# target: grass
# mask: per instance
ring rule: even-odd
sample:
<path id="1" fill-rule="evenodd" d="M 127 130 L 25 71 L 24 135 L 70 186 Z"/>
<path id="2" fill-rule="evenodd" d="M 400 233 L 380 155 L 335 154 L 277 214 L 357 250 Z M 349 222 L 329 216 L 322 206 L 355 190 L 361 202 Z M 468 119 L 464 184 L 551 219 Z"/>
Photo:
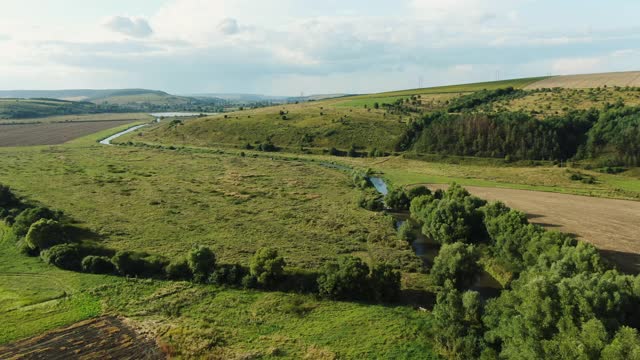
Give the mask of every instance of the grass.
<path id="1" fill-rule="evenodd" d="M 359 254 L 369 262 L 390 261 L 402 268 L 416 268 L 419 262 L 408 246 L 397 240 L 389 218 L 360 209 L 356 203 L 360 192 L 351 187 L 349 175 L 337 170 L 296 161 L 243 158 L 236 155 L 198 153 L 187 151 L 154 150 L 100 145 L 0 149 L 0 183 L 8 184 L 22 195 L 64 211 L 114 248 L 147 251 L 164 254 L 171 258 L 183 257 L 194 244 L 210 245 L 222 262 L 240 262 L 246 264 L 254 251 L 263 246 L 277 247 L 293 267 L 316 268 L 339 254 Z"/>
<path id="2" fill-rule="evenodd" d="M 56 116 L 41 118 L 37 118 L 13 120 L 0 120 L 0 124 L 14 124 L 21 123 L 19 124 L 30 123 L 57 123 L 78 122 L 101 121 L 130 120 L 153 120 L 153 117 L 145 113 L 103 113 L 99 114 L 90 114 L 68 115 Z"/>

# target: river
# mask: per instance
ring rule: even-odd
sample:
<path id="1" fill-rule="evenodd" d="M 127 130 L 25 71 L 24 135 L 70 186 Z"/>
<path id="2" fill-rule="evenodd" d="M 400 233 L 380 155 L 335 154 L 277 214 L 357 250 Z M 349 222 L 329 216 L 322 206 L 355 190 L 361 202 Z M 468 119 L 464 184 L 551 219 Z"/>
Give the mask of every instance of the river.
<path id="1" fill-rule="evenodd" d="M 150 115 L 156 117 L 155 123 L 159 122 L 164 118 L 187 117 L 199 116 L 202 113 L 177 112 L 161 112 L 159 113 L 150 113 Z M 126 134 L 133 132 L 143 127 L 150 125 L 151 123 L 136 125 L 125 130 L 112 135 L 100 141 L 99 143 L 105 145 L 112 145 L 111 142 L 115 139 Z M 204 114 L 207 115 L 214 115 L 212 114 Z"/>
<path id="2" fill-rule="evenodd" d="M 433 240 L 423 234 L 420 228 L 414 230 L 414 235 L 415 239 L 411 244 L 412 248 L 417 256 L 422 259 L 423 262 L 428 269 L 433 263 L 440 249 L 440 245 Z M 478 291 L 482 297 L 486 299 L 499 296 L 502 286 L 496 279 L 483 269 L 482 272 L 470 288 L 470 290 Z M 388 194 L 388 187 L 384 179 L 377 177 L 369 177 L 369 181 L 382 196 Z M 394 217 L 396 228 L 397 230 L 402 224 L 410 219 L 410 214 L 407 212 L 389 212 L 390 215 Z"/>

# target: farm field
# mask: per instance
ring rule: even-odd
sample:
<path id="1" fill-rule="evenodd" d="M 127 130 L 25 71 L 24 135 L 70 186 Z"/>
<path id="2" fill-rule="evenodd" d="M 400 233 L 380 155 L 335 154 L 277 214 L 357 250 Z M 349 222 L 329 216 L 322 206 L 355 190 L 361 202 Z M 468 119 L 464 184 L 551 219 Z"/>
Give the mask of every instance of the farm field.
<path id="1" fill-rule="evenodd" d="M 62 123 L 20 124 L 0 125 L 0 147 L 47 145 L 61 144 L 80 137 L 108 129 L 131 123 L 137 121 L 134 119 L 128 119 L 126 120 L 115 120 L 75 121 L 66 122 Z"/>
<path id="2" fill-rule="evenodd" d="M 553 88 L 557 87 L 566 88 L 593 88 L 606 86 L 611 87 L 615 86 L 624 87 L 629 86 L 633 87 L 640 86 L 640 72 L 634 71 L 628 72 L 616 72 L 592 74 L 555 76 L 546 78 L 526 85 L 524 89 L 549 88 Z"/>
<path id="3" fill-rule="evenodd" d="M 593 244 L 602 252 L 603 256 L 618 265 L 621 270 L 636 274 L 640 273 L 640 224 L 637 220 L 640 216 L 640 202 L 609 199 L 597 199 L 590 197 L 524 190 L 467 186 L 466 188 L 474 195 L 492 201 L 501 201 L 510 207 L 525 212 L 532 223 L 541 225 L 554 230 L 574 234 L 582 240 Z M 447 187 L 445 185 L 428 185 L 435 189 Z"/>
<path id="4" fill-rule="evenodd" d="M 0 125 L 5 124 L 23 124 L 46 123 L 84 122 L 95 121 L 135 120 L 148 120 L 150 121 L 154 119 L 152 116 L 146 113 L 103 113 L 101 114 L 87 114 L 71 115 L 53 116 L 40 118 L 8 119 L 0 120 Z"/>

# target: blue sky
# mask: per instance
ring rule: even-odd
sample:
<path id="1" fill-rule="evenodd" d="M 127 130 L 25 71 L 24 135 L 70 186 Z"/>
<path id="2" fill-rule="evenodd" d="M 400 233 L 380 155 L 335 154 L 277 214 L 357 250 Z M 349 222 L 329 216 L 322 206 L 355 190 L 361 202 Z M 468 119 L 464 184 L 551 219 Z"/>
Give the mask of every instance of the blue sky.
<path id="1" fill-rule="evenodd" d="M 283 95 L 322 93 L 360 93 L 416 87 L 421 77 L 425 86 L 492 80 L 528 76 L 633 70 L 640 70 L 640 23 L 635 19 L 640 11 L 640 2 L 631 0 L 587 1 L 515 0 L 322 0 L 135 0 L 22 0 L 3 3 L 0 22 L 0 89 L 111 88 L 138 87 L 160 89 L 175 93 L 237 92 Z"/>

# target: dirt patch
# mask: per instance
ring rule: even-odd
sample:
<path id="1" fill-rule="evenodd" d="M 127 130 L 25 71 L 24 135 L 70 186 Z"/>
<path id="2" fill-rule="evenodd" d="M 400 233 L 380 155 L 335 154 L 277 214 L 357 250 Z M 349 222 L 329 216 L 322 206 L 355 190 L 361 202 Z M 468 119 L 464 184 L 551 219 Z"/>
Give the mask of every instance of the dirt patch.
<path id="1" fill-rule="evenodd" d="M 61 144 L 74 139 L 80 137 L 133 122 L 135 120 L 118 120 L 114 121 L 93 121 L 81 122 L 53 123 L 6 125 L 0 125 L 0 147 L 19 146 L 50 145 Z"/>
<path id="2" fill-rule="evenodd" d="M 541 225 L 553 230 L 575 234 L 581 239 L 591 243 L 601 250 L 603 256 L 613 261 L 624 271 L 634 273 L 640 273 L 640 202 L 599 198 L 555 193 L 508 189 L 466 186 L 469 192 L 484 199 L 492 201 L 502 201 L 510 207 L 527 213 L 530 222 Z M 446 188 L 442 185 L 429 185 L 430 188 Z"/>
<path id="3" fill-rule="evenodd" d="M 138 334 L 121 320 L 114 317 L 103 317 L 77 323 L 68 327 L 51 331 L 42 335 L 23 340 L 4 346 L 0 347 L 0 359 L 45 359 L 49 360 L 84 359 L 161 359 L 165 358 L 155 342 Z"/>
<path id="4" fill-rule="evenodd" d="M 629 86 L 633 87 L 640 86 L 640 72 L 615 72 L 611 73 L 603 73 L 595 74 L 575 75 L 557 76 L 545 79 L 531 84 L 525 87 L 525 89 L 550 88 L 558 87 L 565 88 L 593 88 L 607 86 L 617 86 L 624 87 Z"/>

